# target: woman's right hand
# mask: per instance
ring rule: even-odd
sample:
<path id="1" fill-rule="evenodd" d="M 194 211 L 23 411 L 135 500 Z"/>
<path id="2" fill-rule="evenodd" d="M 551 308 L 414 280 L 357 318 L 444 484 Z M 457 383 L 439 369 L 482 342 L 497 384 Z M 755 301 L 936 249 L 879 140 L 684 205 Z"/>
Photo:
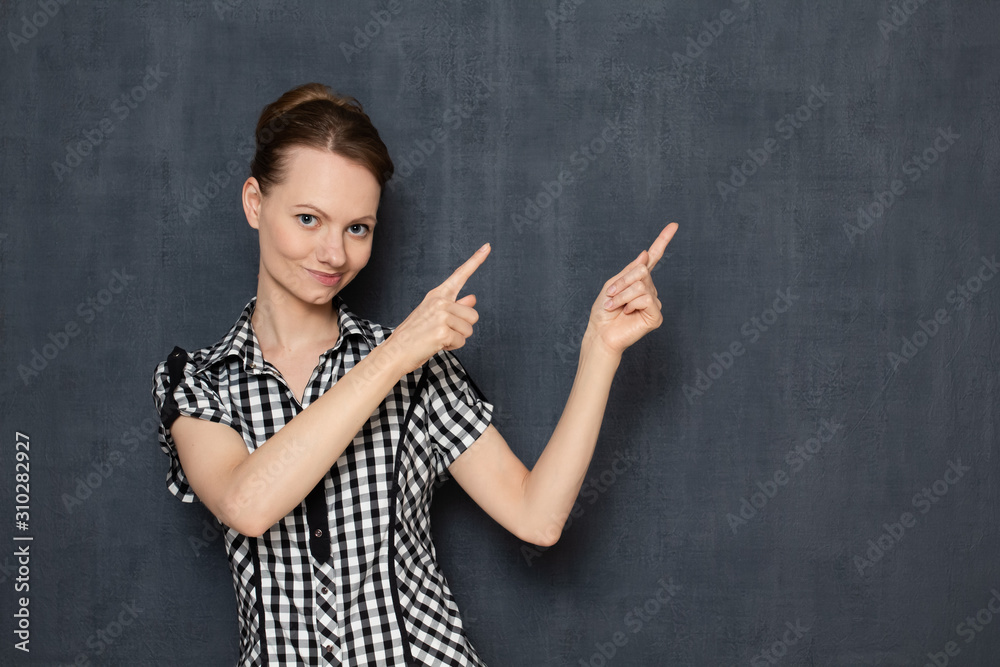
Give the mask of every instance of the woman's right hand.
<path id="1" fill-rule="evenodd" d="M 388 346 L 404 375 L 420 367 L 430 358 L 443 349 L 450 350 L 461 348 L 473 331 L 473 326 L 479 317 L 475 308 L 476 298 L 473 293 L 456 301 L 457 295 L 468 279 L 479 267 L 489 254 L 491 247 L 487 243 L 463 264 L 443 283 L 429 292 L 418 306 L 405 320 L 398 325 L 380 347 Z"/>

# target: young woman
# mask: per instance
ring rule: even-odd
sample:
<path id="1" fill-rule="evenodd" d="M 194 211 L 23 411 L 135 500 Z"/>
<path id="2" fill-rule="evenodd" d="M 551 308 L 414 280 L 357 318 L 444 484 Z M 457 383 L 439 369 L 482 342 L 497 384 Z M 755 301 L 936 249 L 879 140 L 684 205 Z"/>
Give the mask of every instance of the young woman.
<path id="1" fill-rule="evenodd" d="M 468 279 L 488 257 L 489 244 L 480 248 L 396 327 L 385 327 L 354 315 L 338 293 L 368 264 L 381 192 L 394 170 L 388 152 L 361 105 L 317 83 L 292 89 L 264 108 L 256 128 L 256 152 L 241 195 L 247 221 L 259 233 L 260 261 L 257 291 L 228 333 L 217 344 L 189 353 L 178 346 L 154 371 L 153 398 L 162 420 L 158 442 L 170 459 L 168 490 L 185 502 L 201 501 L 225 527 L 225 544 L 238 601 L 241 665 L 483 665 L 466 634 L 430 537 L 429 508 L 435 484 L 451 475 L 490 516 L 522 540 L 545 546 L 555 543 L 580 490 L 594 450 L 612 379 L 624 349 L 663 322 L 651 273 L 678 225 L 667 225 L 650 248 L 604 284 L 583 337 L 576 380 L 555 432 L 532 470 L 526 469 L 491 422 L 493 409 L 452 351 L 463 346 L 478 318 L 475 295 L 456 298 Z"/>

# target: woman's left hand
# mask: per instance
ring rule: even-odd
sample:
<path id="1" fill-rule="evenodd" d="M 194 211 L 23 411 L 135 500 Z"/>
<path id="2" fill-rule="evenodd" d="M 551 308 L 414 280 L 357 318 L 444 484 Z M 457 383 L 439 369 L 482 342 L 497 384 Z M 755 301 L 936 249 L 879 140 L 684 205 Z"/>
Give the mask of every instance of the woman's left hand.
<path id="1" fill-rule="evenodd" d="M 619 355 L 647 333 L 659 327 L 663 320 L 660 310 L 661 304 L 651 277 L 651 272 L 664 253 L 666 247 L 678 228 L 677 223 L 670 223 L 664 228 L 648 250 L 643 250 L 636 259 L 615 276 L 607 281 L 592 308 L 584 342 L 589 340 L 600 342 L 608 351 Z M 611 303 L 607 308 L 604 304 L 610 299 Z"/>

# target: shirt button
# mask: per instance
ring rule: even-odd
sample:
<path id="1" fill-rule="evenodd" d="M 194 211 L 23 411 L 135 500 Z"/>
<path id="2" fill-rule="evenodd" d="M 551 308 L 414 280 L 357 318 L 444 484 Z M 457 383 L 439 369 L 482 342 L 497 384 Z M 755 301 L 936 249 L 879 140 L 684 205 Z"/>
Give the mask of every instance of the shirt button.
<path id="1" fill-rule="evenodd" d="M 333 650 L 333 645 L 329 643 L 328 643 L 324 645 L 324 649 L 328 654 L 332 654 L 334 649 Z"/>
<path id="2" fill-rule="evenodd" d="M 328 588 L 326 587 L 322 587 L 321 589 L 321 593 L 325 595 L 328 593 Z"/>
<path id="3" fill-rule="evenodd" d="M 317 529 L 313 532 L 316 537 L 320 537 L 324 534 L 323 533 L 322 529 Z"/>
<path id="4" fill-rule="evenodd" d="M 253 369 L 256 367 L 254 363 L 252 362 L 251 361 L 248 365 L 249 368 Z"/>

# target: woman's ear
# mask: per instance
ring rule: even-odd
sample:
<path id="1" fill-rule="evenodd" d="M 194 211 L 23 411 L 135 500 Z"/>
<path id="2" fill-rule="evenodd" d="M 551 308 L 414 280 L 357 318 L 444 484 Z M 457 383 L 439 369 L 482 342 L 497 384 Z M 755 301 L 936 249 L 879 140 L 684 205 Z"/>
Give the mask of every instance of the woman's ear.
<path id="1" fill-rule="evenodd" d="M 259 230 L 259 224 L 260 210 L 262 203 L 262 194 L 260 190 L 259 184 L 255 177 L 251 176 L 245 181 L 242 191 L 242 200 L 243 206 L 248 223 L 252 227 Z"/>

